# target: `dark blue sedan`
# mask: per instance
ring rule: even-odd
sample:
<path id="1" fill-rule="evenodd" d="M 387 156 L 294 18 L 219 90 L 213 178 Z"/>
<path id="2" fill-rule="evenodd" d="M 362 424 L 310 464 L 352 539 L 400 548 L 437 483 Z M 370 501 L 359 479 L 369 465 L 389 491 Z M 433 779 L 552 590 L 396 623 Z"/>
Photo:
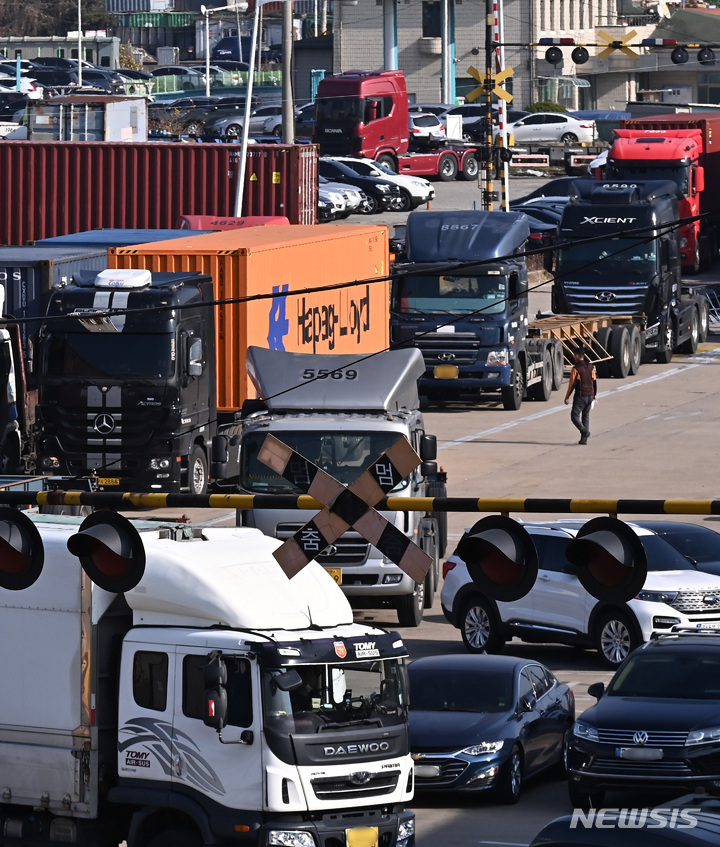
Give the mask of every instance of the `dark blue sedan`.
<path id="1" fill-rule="evenodd" d="M 419 659 L 410 663 L 410 744 L 415 766 L 415 790 L 477 791 L 490 789 L 505 803 L 517 803 L 524 780 L 546 770 L 554 770 L 560 775 L 564 774 L 564 750 L 576 713 L 573 692 L 540 663 L 508 656 L 475 654 L 471 655 L 444 655 Z"/>

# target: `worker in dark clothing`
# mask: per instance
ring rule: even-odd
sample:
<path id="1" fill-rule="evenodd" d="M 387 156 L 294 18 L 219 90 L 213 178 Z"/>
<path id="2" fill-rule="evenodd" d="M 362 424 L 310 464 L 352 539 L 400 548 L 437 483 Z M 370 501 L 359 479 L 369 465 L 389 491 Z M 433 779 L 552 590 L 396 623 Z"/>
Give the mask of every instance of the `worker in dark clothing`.
<path id="1" fill-rule="evenodd" d="M 571 414 L 571 420 L 573 424 L 581 433 L 579 444 L 583 445 L 587 444 L 590 434 L 589 427 L 590 412 L 597 396 L 597 377 L 595 367 L 588 360 L 583 348 L 577 348 L 574 352 L 574 365 L 571 371 L 569 383 L 565 399 L 565 405 L 569 403 L 571 394 L 574 392 Z"/>

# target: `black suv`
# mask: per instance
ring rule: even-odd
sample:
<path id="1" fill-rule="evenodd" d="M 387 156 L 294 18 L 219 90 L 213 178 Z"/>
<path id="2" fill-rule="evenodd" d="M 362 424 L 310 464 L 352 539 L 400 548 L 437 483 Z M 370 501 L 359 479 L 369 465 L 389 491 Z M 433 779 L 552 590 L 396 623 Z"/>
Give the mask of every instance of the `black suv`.
<path id="1" fill-rule="evenodd" d="M 583 713 L 573 726 L 567 750 L 567 765 L 570 800 L 578 808 L 600 808 L 607 790 L 678 789 L 682 791 L 705 790 L 716 793 L 720 787 L 720 632 L 698 630 L 664 634 L 634 650 L 615 673 L 607 688 L 601 683 L 592 684 L 587 691 L 599 701 Z"/>

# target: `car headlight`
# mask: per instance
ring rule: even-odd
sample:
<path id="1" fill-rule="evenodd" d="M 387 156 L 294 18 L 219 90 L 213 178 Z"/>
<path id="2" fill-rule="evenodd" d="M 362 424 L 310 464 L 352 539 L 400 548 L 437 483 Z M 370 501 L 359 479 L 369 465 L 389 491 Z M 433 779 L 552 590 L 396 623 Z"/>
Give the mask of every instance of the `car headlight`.
<path id="1" fill-rule="evenodd" d="M 280 830 L 269 830 L 267 836 L 267 841 L 268 845 L 273 845 L 277 847 L 316 847 L 313 835 L 309 832 L 297 830 L 290 830 L 286 831 Z"/>
<path id="2" fill-rule="evenodd" d="M 171 460 L 168 458 L 152 458 L 150 461 L 149 466 L 151 470 L 168 470 L 171 465 Z"/>
<path id="3" fill-rule="evenodd" d="M 389 186 L 384 184 L 381 184 L 377 186 L 378 190 L 383 193 L 386 193 L 390 191 L 390 187 Z"/>
<path id="4" fill-rule="evenodd" d="M 573 734 L 578 737 L 590 741 L 599 742 L 598 730 L 593 726 L 582 721 L 576 721 L 572 728 Z"/>
<path id="5" fill-rule="evenodd" d="M 686 744 L 691 745 L 714 743 L 720 742 L 720 727 L 711 727 L 709 728 L 693 730 L 688 734 Z"/>
<path id="6" fill-rule="evenodd" d="M 461 752 L 471 756 L 480 756 L 492 753 L 496 753 L 500 751 L 504 745 L 504 741 L 485 741 L 463 749 Z"/>
<path id="7" fill-rule="evenodd" d="M 487 364 L 506 365 L 509 363 L 508 349 L 502 348 L 504 349 L 490 350 L 487 356 Z"/>
<path id="8" fill-rule="evenodd" d="M 638 599 L 650 602 L 655 602 L 669 604 L 675 601 L 679 592 L 648 591 L 644 590 L 637 595 L 637 599 Z"/>

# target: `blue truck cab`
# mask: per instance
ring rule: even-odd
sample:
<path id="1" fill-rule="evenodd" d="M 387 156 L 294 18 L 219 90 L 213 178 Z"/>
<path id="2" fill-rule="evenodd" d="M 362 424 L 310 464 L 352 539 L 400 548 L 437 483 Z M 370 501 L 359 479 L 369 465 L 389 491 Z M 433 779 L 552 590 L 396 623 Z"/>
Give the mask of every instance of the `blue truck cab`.
<path id="1" fill-rule="evenodd" d="M 414 212 L 408 216 L 403 252 L 394 265 L 391 304 L 391 342 L 393 347 L 416 346 L 422 352 L 426 370 L 419 380 L 420 393 L 434 400 L 471 393 L 500 392 L 505 409 L 518 409 L 524 397 L 547 400 L 553 387 L 553 363 L 562 371 L 562 349 L 548 339 L 531 337 L 528 318 L 528 273 L 523 251 L 530 233 L 528 217 L 521 213 L 476 211 Z"/>

